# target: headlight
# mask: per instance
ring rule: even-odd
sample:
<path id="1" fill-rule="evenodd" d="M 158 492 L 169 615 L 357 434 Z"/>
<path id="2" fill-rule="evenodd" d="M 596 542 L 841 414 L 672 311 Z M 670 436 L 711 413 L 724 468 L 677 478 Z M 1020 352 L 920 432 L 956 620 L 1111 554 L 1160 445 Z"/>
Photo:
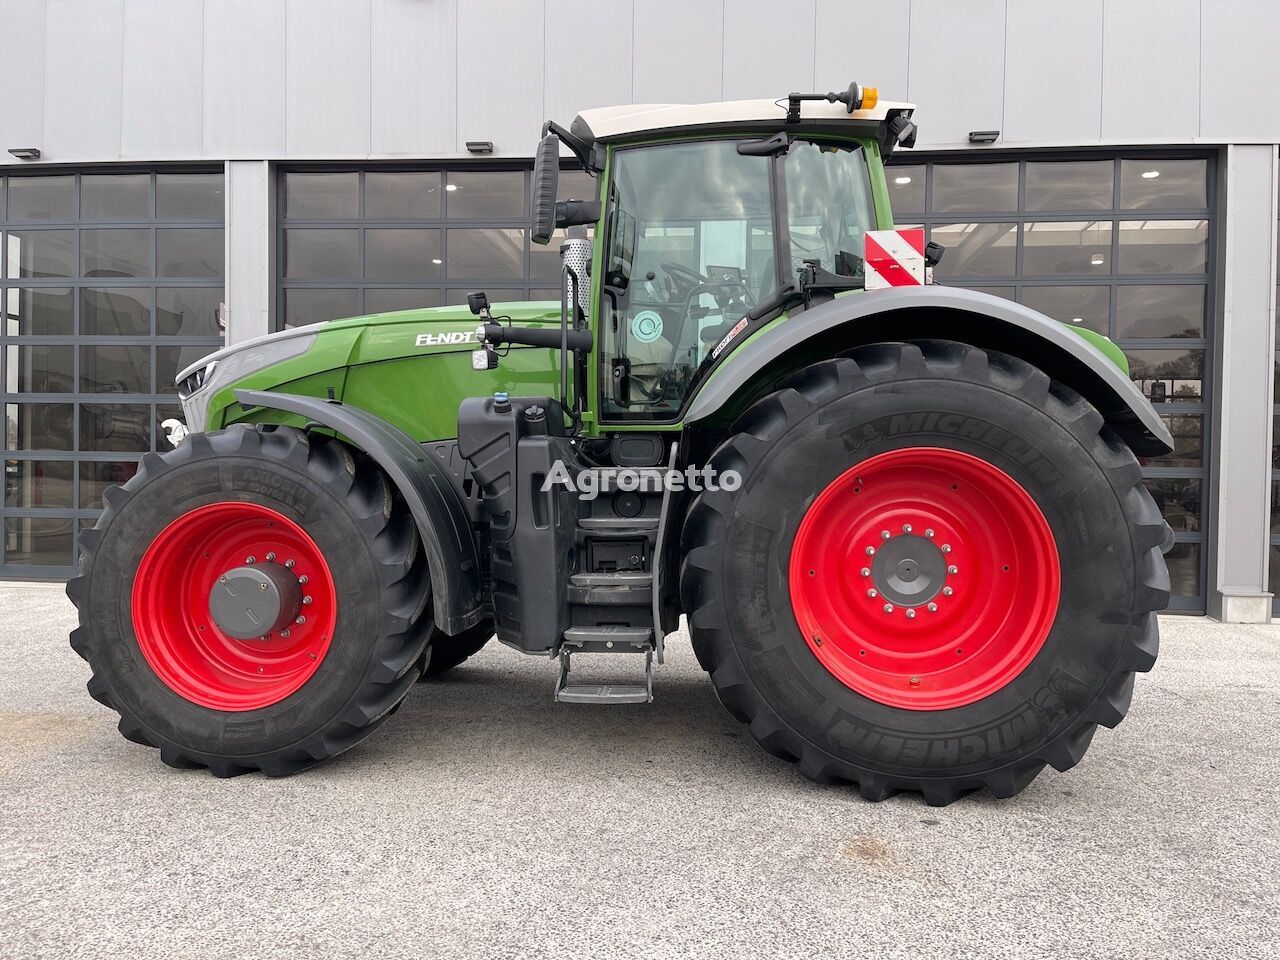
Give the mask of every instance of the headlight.
<path id="1" fill-rule="evenodd" d="M 211 360 L 179 381 L 177 385 L 177 391 L 180 400 L 184 400 L 201 389 L 209 380 L 218 364 L 218 360 Z"/>

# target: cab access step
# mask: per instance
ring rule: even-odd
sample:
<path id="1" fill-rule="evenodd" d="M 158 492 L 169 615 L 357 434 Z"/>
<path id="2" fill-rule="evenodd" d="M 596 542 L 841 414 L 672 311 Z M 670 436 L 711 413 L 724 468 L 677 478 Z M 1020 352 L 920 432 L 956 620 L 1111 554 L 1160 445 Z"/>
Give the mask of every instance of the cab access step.
<path id="1" fill-rule="evenodd" d="M 614 704 L 653 702 L 652 676 L 654 655 L 656 651 L 652 629 L 618 626 L 597 626 L 593 627 L 574 627 L 566 630 L 559 654 L 560 670 L 553 698 L 558 702 Z M 627 684 L 570 684 L 571 658 L 575 652 L 644 655 L 644 682 Z"/>

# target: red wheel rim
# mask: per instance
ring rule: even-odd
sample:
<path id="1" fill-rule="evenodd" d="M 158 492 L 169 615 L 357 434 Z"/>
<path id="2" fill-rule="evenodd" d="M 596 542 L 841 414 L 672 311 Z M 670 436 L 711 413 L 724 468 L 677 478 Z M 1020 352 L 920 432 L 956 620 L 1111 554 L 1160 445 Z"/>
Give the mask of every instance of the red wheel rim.
<path id="1" fill-rule="evenodd" d="M 915 710 L 958 708 L 989 696 L 1015 679 L 1038 654 L 1055 619 L 1061 589 L 1057 546 L 1042 511 L 1014 478 L 982 459 L 947 448 L 918 447 L 879 454 L 842 473 L 823 490 L 807 510 L 792 544 L 789 573 L 792 606 L 800 629 L 815 656 L 830 673 L 856 692 L 885 705 Z"/>
<path id="2" fill-rule="evenodd" d="M 177 694 L 194 703 L 222 711 L 248 711 L 278 703 L 298 690 L 314 675 L 329 648 L 337 616 L 336 592 L 330 570 L 314 540 L 296 523 L 273 509 L 251 503 L 221 502 L 200 507 L 183 514 L 164 528 L 145 552 L 135 576 L 131 606 L 134 630 L 143 655 L 155 674 Z M 278 614 L 286 624 L 260 638 L 236 639 L 214 622 L 210 595 L 223 576 L 246 566 L 298 581 Z"/>

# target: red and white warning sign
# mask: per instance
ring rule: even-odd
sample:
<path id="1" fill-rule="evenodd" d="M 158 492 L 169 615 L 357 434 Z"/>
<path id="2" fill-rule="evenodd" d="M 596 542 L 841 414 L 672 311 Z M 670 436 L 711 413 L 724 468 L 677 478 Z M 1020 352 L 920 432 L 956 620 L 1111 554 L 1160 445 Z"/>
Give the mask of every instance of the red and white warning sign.
<path id="1" fill-rule="evenodd" d="M 865 288 L 869 289 L 921 285 L 926 282 L 924 229 L 905 229 L 866 231 L 865 236 Z"/>

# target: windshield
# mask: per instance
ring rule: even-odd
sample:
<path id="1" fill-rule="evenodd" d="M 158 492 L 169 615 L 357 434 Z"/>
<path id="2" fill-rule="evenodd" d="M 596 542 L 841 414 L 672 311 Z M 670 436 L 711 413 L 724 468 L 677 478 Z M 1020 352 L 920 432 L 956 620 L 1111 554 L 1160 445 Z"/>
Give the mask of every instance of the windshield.
<path id="1" fill-rule="evenodd" d="M 711 140 L 620 149 L 614 154 L 609 199 L 609 226 L 601 311 L 603 337 L 600 354 L 605 419 L 667 420 L 677 416 L 701 366 L 716 355 L 721 344 L 742 333 L 749 311 L 779 291 L 779 281 L 794 284 L 805 261 L 816 261 L 823 271 L 849 277 L 862 277 L 863 232 L 875 224 L 867 164 L 861 147 L 795 140 L 784 157 L 738 153 L 738 140 Z M 789 237 L 783 244 L 774 241 L 774 210 L 783 204 Z M 785 205 L 775 197 L 775 173 L 780 170 L 785 181 Z"/>
<path id="2" fill-rule="evenodd" d="M 822 270 L 842 276 L 862 277 L 863 234 L 866 230 L 875 228 L 875 217 L 865 156 L 861 147 L 799 141 L 792 144 L 784 162 L 788 231 L 790 240 L 789 279 L 794 279 L 806 261 L 815 261 Z"/>

